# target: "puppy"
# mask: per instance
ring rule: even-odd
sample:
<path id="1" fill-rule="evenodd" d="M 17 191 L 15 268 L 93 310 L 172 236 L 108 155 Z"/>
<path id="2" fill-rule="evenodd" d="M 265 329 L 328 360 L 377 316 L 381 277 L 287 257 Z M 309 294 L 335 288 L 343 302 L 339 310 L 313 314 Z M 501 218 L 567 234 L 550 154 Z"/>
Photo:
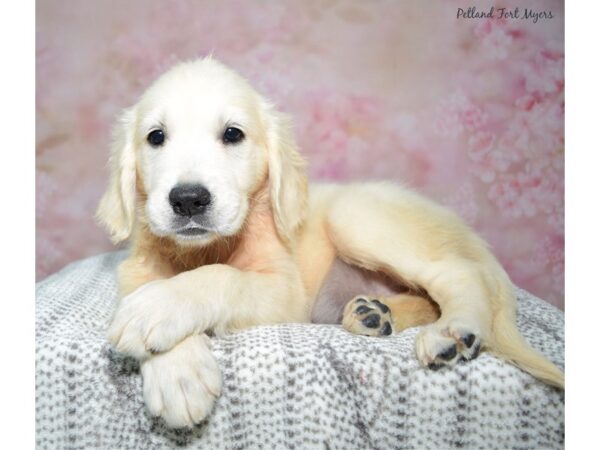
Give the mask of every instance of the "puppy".
<path id="1" fill-rule="evenodd" d="M 416 356 L 423 366 L 436 369 L 476 357 L 481 349 L 491 352 L 550 384 L 564 387 L 563 373 L 528 345 L 516 328 L 516 303 L 512 283 L 485 243 L 450 211 L 402 187 L 387 182 L 341 185 L 315 183 L 308 189 L 304 162 L 295 145 L 289 120 L 254 90 L 245 80 L 212 58 L 177 65 L 155 81 L 134 106 L 125 111 L 118 122 L 110 160 L 111 178 L 96 214 L 116 242 L 131 239 L 131 253 L 119 268 L 121 299 L 107 336 L 116 349 L 141 360 L 145 402 L 150 412 L 174 427 L 190 426 L 206 417 L 221 389 L 221 376 L 206 333 L 220 335 L 247 327 L 287 322 L 340 322 L 351 332 L 374 336 L 386 336 L 412 326 L 427 324 L 416 338 Z"/>

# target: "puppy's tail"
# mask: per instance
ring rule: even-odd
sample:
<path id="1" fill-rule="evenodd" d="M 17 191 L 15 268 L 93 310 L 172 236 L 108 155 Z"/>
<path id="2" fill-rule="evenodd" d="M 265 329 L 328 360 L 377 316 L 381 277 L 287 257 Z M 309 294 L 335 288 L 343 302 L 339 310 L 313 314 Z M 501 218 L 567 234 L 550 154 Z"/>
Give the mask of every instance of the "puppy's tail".
<path id="1" fill-rule="evenodd" d="M 518 330 L 516 324 L 516 314 L 514 309 L 505 307 L 495 311 L 492 326 L 492 341 L 489 349 L 491 353 L 495 354 L 502 359 L 506 360 L 544 382 L 551 385 L 564 389 L 564 373 L 544 356 L 539 352 L 532 348 Z M 512 296 L 512 292 L 504 292 L 503 294 Z"/>

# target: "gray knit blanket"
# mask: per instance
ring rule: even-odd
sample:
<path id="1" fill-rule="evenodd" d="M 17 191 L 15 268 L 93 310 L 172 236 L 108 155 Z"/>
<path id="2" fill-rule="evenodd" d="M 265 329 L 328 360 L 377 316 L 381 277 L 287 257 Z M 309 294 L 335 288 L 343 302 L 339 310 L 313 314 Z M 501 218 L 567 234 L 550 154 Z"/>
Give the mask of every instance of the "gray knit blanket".
<path id="1" fill-rule="evenodd" d="M 115 269 L 126 253 L 113 252 L 74 263 L 36 285 L 36 408 L 37 448 L 44 449 L 306 449 L 556 449 L 564 446 L 564 393 L 539 382 L 526 373 L 485 353 L 474 361 L 436 372 L 419 367 L 413 348 L 417 327 L 390 337 L 374 338 L 353 335 L 335 325 L 293 324 L 257 327 L 213 340 L 213 349 L 223 373 L 223 392 L 210 416 L 195 428 L 172 430 L 146 412 L 142 398 L 140 373 L 137 362 L 113 351 L 104 337 L 117 301 Z M 559 366 L 564 367 L 564 315 L 557 309 L 520 289 L 518 326 L 529 342 Z"/>

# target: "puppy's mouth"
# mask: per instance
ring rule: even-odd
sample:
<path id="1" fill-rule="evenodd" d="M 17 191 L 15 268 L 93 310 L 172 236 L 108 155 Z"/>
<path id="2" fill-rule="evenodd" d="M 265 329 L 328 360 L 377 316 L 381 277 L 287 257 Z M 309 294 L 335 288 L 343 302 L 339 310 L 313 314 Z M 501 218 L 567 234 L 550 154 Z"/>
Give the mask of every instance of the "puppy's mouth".
<path id="1" fill-rule="evenodd" d="M 180 236 L 190 237 L 194 237 L 203 235 L 209 232 L 209 230 L 203 228 L 197 227 L 192 227 L 190 228 L 181 229 L 177 231 L 176 230 L 176 234 Z"/>
<path id="2" fill-rule="evenodd" d="M 193 218 L 191 219 L 177 218 L 172 225 L 172 229 L 171 234 L 175 235 L 178 238 L 186 240 L 191 240 L 201 238 L 205 238 L 209 234 L 214 231 L 211 226 L 207 226 L 207 224 L 201 223 Z"/>

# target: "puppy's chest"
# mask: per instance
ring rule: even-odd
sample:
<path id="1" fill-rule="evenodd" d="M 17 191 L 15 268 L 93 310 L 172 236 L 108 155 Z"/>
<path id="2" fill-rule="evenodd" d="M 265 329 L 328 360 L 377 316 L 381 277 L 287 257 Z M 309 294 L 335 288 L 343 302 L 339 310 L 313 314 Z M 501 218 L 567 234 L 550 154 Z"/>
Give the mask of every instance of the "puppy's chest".
<path id="1" fill-rule="evenodd" d="M 316 323 L 334 324 L 341 323 L 343 310 L 346 304 L 355 297 L 359 295 L 366 295 L 380 297 L 389 296 L 409 290 L 404 286 L 396 283 L 384 274 L 367 270 L 347 264 L 338 258 L 336 258 L 324 280 L 313 304 L 311 315 L 311 322 Z"/>

